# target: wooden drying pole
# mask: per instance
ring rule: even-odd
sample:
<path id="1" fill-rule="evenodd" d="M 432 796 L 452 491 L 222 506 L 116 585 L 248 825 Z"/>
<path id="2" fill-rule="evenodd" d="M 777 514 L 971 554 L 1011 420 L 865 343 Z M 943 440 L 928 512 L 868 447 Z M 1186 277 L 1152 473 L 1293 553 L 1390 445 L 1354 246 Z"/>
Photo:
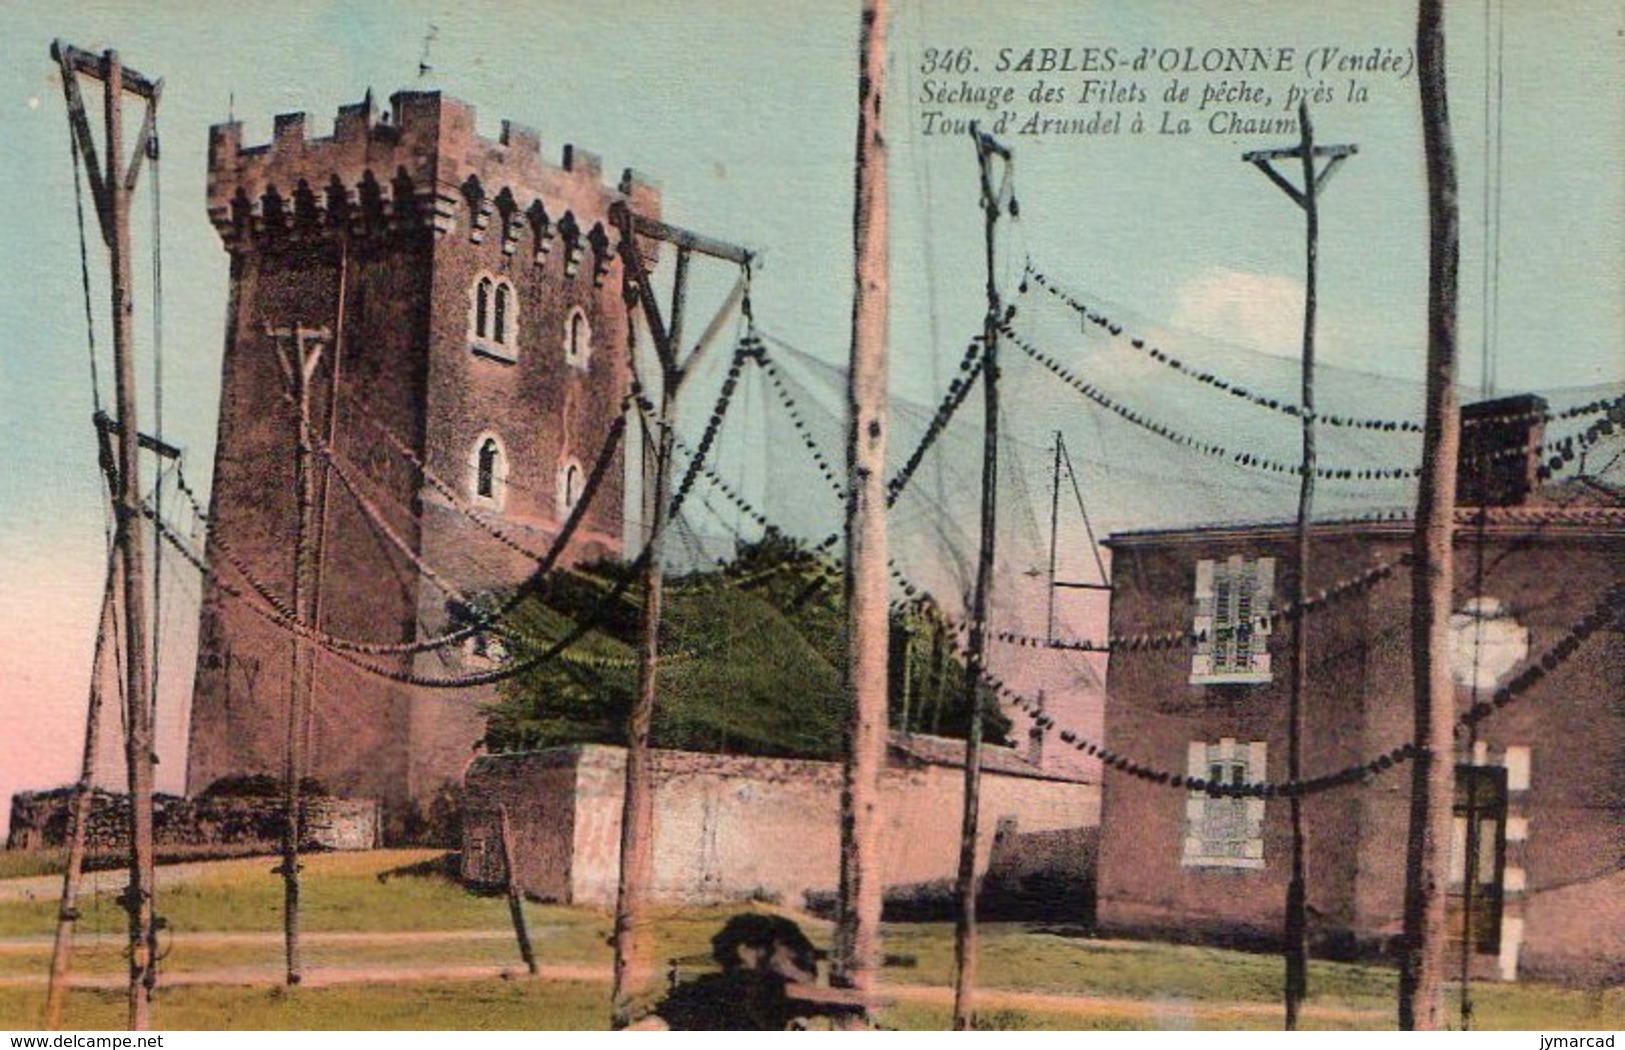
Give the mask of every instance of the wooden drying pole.
<path id="1" fill-rule="evenodd" d="M 311 382 L 320 363 L 323 345 L 332 340 L 329 329 L 300 327 L 269 329 L 267 333 L 276 343 L 279 357 L 298 414 L 295 469 L 298 516 L 296 528 L 292 606 L 298 622 L 314 628 L 318 601 L 312 545 L 318 526 L 316 475 L 312 465 Z M 276 870 L 284 879 L 285 982 L 292 987 L 302 980 L 300 941 L 300 896 L 301 782 L 306 766 L 306 734 L 312 706 L 314 652 L 309 638 L 296 631 L 291 638 L 292 660 L 284 770 L 284 820 L 281 864 Z"/>
<path id="2" fill-rule="evenodd" d="M 129 915 L 129 1027 L 138 1031 L 150 1027 L 151 994 L 156 983 L 154 906 L 152 689 L 146 632 L 146 584 L 134 354 L 130 222 L 130 200 L 144 160 L 157 157 L 156 112 L 163 84 L 125 67 L 114 49 L 97 56 L 54 40 L 49 51 L 60 68 L 70 125 L 87 173 L 109 259 L 117 424 L 117 489 L 114 497 L 115 539 L 121 569 L 120 622 L 125 661 L 126 747 L 127 782 L 130 799 L 130 881 L 122 901 Z M 100 167 L 78 83 L 81 75 L 103 82 L 105 168 Z M 123 142 L 123 104 L 126 93 L 145 100 L 145 114 L 132 157 L 126 167 Z"/>
<path id="3" fill-rule="evenodd" d="M 90 812 L 93 801 L 93 780 L 100 735 L 103 677 L 105 673 L 110 636 L 116 628 L 114 613 L 117 596 L 116 586 L 121 574 L 116 548 L 110 556 L 94 649 L 80 777 L 75 786 L 70 821 L 69 847 L 50 966 L 46 1008 L 46 1028 L 52 1030 L 61 1029 L 66 999 L 75 925 L 78 919 L 78 895 L 82 874 Z M 110 464 L 112 451 L 108 447 L 105 459 Z"/>
<path id="4" fill-rule="evenodd" d="M 1448 854 L 1453 821 L 1455 688 L 1448 661 L 1451 645 L 1449 622 L 1454 589 L 1453 536 L 1461 420 L 1456 395 L 1459 238 L 1456 169 L 1448 112 L 1442 0 L 1418 0 L 1417 55 L 1421 114 L 1429 199 L 1428 351 L 1422 473 L 1418 494 L 1413 574 L 1412 629 L 1415 740 L 1421 750 L 1413 765 L 1398 1013 L 1401 1030 L 1437 1030 L 1444 1026 L 1443 988 L 1446 966 Z"/>
<path id="5" fill-rule="evenodd" d="M 1298 146 L 1245 153 L 1243 159 L 1257 166 L 1304 211 L 1306 222 L 1306 280 L 1301 372 L 1302 449 L 1300 487 L 1295 536 L 1296 559 L 1293 592 L 1291 683 L 1289 705 L 1288 780 L 1295 783 L 1301 778 L 1308 670 L 1306 618 L 1309 589 L 1311 528 L 1316 462 L 1314 403 L 1314 369 L 1318 239 L 1318 195 L 1343 161 L 1358 150 L 1355 145 L 1315 146 L 1307 104 L 1299 102 L 1300 141 Z M 1288 798 L 1292 836 L 1291 869 L 1287 892 L 1284 938 L 1285 972 L 1285 1030 L 1296 1030 L 1300 1008 L 1308 989 L 1307 873 L 1306 840 L 1301 796 L 1295 793 Z M 1288 159 L 1302 161 L 1301 189 L 1274 169 L 1272 161 Z M 1317 171 L 1319 158 L 1326 158 L 1326 164 Z"/>
<path id="6" fill-rule="evenodd" d="M 996 225 L 1005 210 L 1015 215 L 1016 207 L 1011 190 L 1012 152 L 972 124 L 971 131 L 977 154 L 984 221 L 987 307 L 983 333 L 984 448 L 982 461 L 980 536 L 977 574 L 973 593 L 964 685 L 969 721 L 965 750 L 962 825 L 956 892 L 954 1031 L 971 1028 L 977 957 L 976 907 L 977 903 L 976 863 L 983 717 L 982 700 L 986 661 L 988 607 L 992 589 L 996 538 L 999 410 L 998 387 L 998 332 L 1003 319 L 996 269 Z M 993 175 L 995 157 L 1003 162 L 1003 177 L 996 188 Z"/>
<path id="7" fill-rule="evenodd" d="M 676 401 L 681 385 L 718 335 L 728 315 L 747 297 L 753 252 L 635 213 L 623 203 L 613 205 L 610 218 L 621 230 L 620 250 L 628 309 L 637 303 L 655 345 L 660 378 L 659 418 L 654 421 L 654 471 L 644 474 L 651 494 L 647 502 L 647 544 L 643 559 L 643 594 L 638 689 L 629 717 L 615 924 L 611 1023 L 617 1030 L 631 1024 L 636 1000 L 651 989 L 653 974 L 644 915 L 653 872 L 653 784 L 650 734 L 657 692 L 664 572 L 664 536 L 670 511 Z M 682 338 L 690 257 L 695 252 L 736 264 L 742 270 L 738 283 L 693 349 L 683 356 Z M 668 326 L 651 283 L 638 242 L 639 237 L 675 244 L 677 253 Z"/>
<path id="8" fill-rule="evenodd" d="M 887 156 L 882 104 L 885 89 L 887 0 L 863 0 L 860 25 L 853 223 L 854 275 L 849 366 L 844 590 L 847 615 L 848 667 L 841 810 L 841 842 L 833 982 L 866 995 L 874 989 L 881 963 L 882 874 L 879 859 L 879 786 L 887 746 L 889 631 L 885 467 L 888 414 L 889 217 L 887 191 Z"/>
<path id="9" fill-rule="evenodd" d="M 510 914 L 520 954 L 530 976 L 536 976 L 539 970 L 524 914 L 522 893 L 517 873 L 515 848 L 509 815 L 505 804 L 499 803 L 497 808 L 500 841 L 504 862 L 504 879 Z"/>
<path id="10" fill-rule="evenodd" d="M 122 575 L 119 549 L 115 546 L 110 553 L 93 655 L 87 705 L 87 715 L 79 779 L 75 784 L 69 818 L 69 845 L 49 973 L 46 1009 L 46 1028 L 61 1029 L 69 981 L 75 927 L 79 917 L 78 902 L 93 804 L 95 764 L 100 748 L 103 694 L 111 645 L 116 645 L 118 588 Z M 117 423 L 100 410 L 93 416 L 97 432 L 100 464 L 108 483 L 110 500 L 118 495 L 118 475 L 113 440 L 118 433 Z M 170 460 L 180 459 L 180 449 L 147 434 L 138 435 L 139 446 Z"/>

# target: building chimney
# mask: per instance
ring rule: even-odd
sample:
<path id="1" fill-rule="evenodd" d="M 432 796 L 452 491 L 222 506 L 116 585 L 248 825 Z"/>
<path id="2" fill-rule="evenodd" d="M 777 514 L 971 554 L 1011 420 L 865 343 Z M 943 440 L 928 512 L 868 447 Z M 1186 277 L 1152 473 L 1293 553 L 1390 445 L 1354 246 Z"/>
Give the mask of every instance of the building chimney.
<path id="1" fill-rule="evenodd" d="M 1458 463 L 1458 502 L 1465 506 L 1514 506 L 1526 503 L 1538 482 L 1537 470 L 1541 461 L 1540 447 L 1543 442 L 1547 401 L 1536 394 L 1521 394 L 1463 406 L 1460 457 Z"/>

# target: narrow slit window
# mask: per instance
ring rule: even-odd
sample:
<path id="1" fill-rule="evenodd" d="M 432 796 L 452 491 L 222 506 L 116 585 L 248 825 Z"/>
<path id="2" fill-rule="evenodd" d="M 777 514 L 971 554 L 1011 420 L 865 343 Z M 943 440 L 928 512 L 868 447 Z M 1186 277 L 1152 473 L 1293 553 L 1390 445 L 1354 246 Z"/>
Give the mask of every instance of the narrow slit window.
<path id="1" fill-rule="evenodd" d="M 480 446 L 478 454 L 476 495 L 486 499 L 496 499 L 496 481 L 500 457 L 500 450 L 494 438 L 487 438 Z"/>
<path id="2" fill-rule="evenodd" d="M 591 327 L 584 311 L 577 307 L 571 310 L 565 323 L 564 340 L 565 359 L 568 364 L 581 369 L 587 368 L 592 349 L 592 338 Z"/>
<path id="3" fill-rule="evenodd" d="M 493 282 L 488 278 L 481 278 L 476 285 L 475 303 L 474 334 L 477 339 L 487 338 L 488 332 L 488 319 Z"/>
<path id="4" fill-rule="evenodd" d="M 558 492 L 559 512 L 561 519 L 573 512 L 583 496 L 584 478 L 582 469 L 578 463 L 572 461 L 565 464 L 559 471 Z"/>

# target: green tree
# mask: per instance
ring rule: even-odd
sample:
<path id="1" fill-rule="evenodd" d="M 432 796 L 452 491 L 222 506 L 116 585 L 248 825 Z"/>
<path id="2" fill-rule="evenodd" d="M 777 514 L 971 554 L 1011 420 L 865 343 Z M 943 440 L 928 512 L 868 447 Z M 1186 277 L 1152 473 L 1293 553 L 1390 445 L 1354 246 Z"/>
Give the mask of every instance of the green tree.
<path id="1" fill-rule="evenodd" d="M 845 619 L 840 570 L 830 558 L 772 531 L 759 542 L 739 545 L 734 558 L 721 568 L 669 578 L 663 619 L 661 677 L 652 737 L 655 747 L 807 758 L 837 758 L 841 742 Z M 590 622 L 593 628 L 567 649 L 503 682 L 499 701 L 488 709 L 486 745 L 495 752 L 577 743 L 620 743 L 636 685 L 639 590 L 624 564 L 604 563 L 557 574 L 544 590 L 523 600 L 503 623 L 506 658 L 524 664 Z M 961 735 L 966 724 L 962 666 L 941 634 L 930 648 L 903 641 L 926 636 L 921 624 L 933 621 L 948 631 L 927 600 L 892 618 L 894 665 L 892 699 L 894 724 L 915 730 Z M 987 738 L 998 742 L 1009 726 L 993 705 Z"/>

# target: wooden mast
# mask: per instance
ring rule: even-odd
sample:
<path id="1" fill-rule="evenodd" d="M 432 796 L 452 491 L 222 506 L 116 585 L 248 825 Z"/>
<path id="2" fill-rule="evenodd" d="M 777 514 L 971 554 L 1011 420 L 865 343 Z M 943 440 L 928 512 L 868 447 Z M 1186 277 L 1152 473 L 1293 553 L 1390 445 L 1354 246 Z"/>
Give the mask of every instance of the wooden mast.
<path id="1" fill-rule="evenodd" d="M 1008 202 L 1010 150 L 972 126 L 977 153 L 984 224 L 987 305 L 983 333 L 984 442 L 981 481 L 981 506 L 978 566 L 973 595 L 964 687 L 969 719 L 965 752 L 961 840 L 956 888 L 955 985 L 953 1029 L 968 1030 L 972 1023 L 977 954 L 976 909 L 977 905 L 976 848 L 979 818 L 980 764 L 983 729 L 982 695 L 986 664 L 988 609 L 991 596 L 996 545 L 999 414 L 998 379 L 998 337 L 1002 311 L 996 276 L 996 224 Z M 995 156 L 1005 162 L 1004 188 L 995 188 L 992 170 Z"/>
<path id="2" fill-rule="evenodd" d="M 846 556 L 845 586 L 848 641 L 847 687 L 849 691 L 841 804 L 841 851 L 835 976 L 841 984 L 866 993 L 873 988 L 880 968 L 882 884 L 878 853 L 879 781 L 888 740 L 888 602 L 885 462 L 887 427 L 889 276 L 887 154 L 882 109 L 885 83 L 887 0 L 864 0 L 861 15 L 853 232 L 854 272 L 848 402 Z"/>
<path id="3" fill-rule="evenodd" d="M 115 539 L 121 571 L 119 616 L 125 662 L 126 746 L 127 785 L 130 797 L 130 881 L 122 902 L 129 915 L 128 1025 L 139 1031 L 150 1027 L 150 998 L 156 979 L 155 959 L 153 821 L 154 749 L 152 735 L 152 689 L 146 632 L 146 581 L 133 330 L 133 296 L 130 200 L 144 158 L 156 154 L 155 116 L 162 85 L 124 66 L 117 52 L 110 49 L 98 57 L 55 40 L 50 53 L 60 66 L 71 126 L 85 163 L 109 257 L 117 434 L 117 485 L 114 495 Z M 103 81 L 104 165 L 101 171 L 77 82 L 81 74 Z M 123 141 L 123 105 L 126 92 L 146 100 L 145 116 L 131 162 L 126 168 Z"/>
<path id="4" fill-rule="evenodd" d="M 1417 50 L 1420 102 L 1429 198 L 1428 350 L 1422 475 L 1419 487 L 1414 554 L 1412 629 L 1415 736 L 1420 752 L 1413 767 L 1398 1013 L 1401 1030 L 1435 1030 L 1443 1027 L 1448 856 L 1453 816 L 1455 688 L 1448 661 L 1451 644 L 1449 625 L 1454 583 L 1453 536 L 1461 420 L 1456 393 L 1457 311 L 1459 240 L 1456 173 L 1447 102 L 1442 0 L 1419 0 Z"/>

